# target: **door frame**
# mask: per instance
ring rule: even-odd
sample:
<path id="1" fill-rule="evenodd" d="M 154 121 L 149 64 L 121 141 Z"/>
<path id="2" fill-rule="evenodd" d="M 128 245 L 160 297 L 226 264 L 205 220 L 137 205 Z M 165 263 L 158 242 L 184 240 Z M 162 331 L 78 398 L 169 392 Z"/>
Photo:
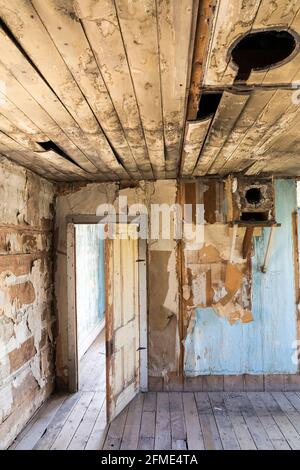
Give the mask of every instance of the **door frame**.
<path id="1" fill-rule="evenodd" d="M 79 370 L 78 349 L 77 326 L 76 284 L 76 244 L 75 225 L 84 224 L 91 224 L 124 223 L 124 216 L 114 216 L 110 221 L 109 216 L 98 216 L 86 214 L 78 214 L 66 216 L 67 236 L 67 298 L 68 330 L 67 334 L 68 348 L 68 388 L 71 393 L 77 392 L 79 385 Z M 147 295 L 147 240 L 138 238 L 138 254 L 139 278 L 138 282 L 139 294 L 139 317 L 140 353 L 140 391 L 145 392 L 148 390 L 148 329 L 147 312 L 148 308 Z M 127 217 L 126 223 L 134 223 L 139 226 L 141 225 L 143 214 L 135 217 Z M 106 305 L 105 314 L 105 328 L 109 321 L 107 307 Z M 107 344 L 106 345 L 106 358 L 108 357 Z"/>

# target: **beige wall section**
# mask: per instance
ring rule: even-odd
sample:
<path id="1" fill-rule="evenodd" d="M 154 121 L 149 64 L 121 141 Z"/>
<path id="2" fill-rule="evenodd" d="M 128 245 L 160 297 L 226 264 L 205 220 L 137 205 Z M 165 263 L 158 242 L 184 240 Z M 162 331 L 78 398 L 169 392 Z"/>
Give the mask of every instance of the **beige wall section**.
<path id="1" fill-rule="evenodd" d="M 107 183 L 67 186 L 62 186 L 57 198 L 56 215 L 56 233 L 57 239 L 56 252 L 55 292 L 58 321 L 57 354 L 57 368 L 58 382 L 61 387 L 67 387 L 68 381 L 68 347 L 67 340 L 68 336 L 67 291 L 67 263 L 66 216 L 72 214 L 95 214 L 97 209 L 98 205 L 107 203 L 114 204 L 118 209 L 120 196 L 127 196 L 128 206 L 136 204 L 149 208 L 150 204 L 172 204 L 176 202 L 177 188 L 175 179 L 166 181 L 150 182 L 139 181 L 135 187 L 121 188 L 116 183 Z M 179 287 L 177 273 L 177 248 L 175 240 L 164 240 L 158 241 L 150 240 L 148 247 L 148 267 L 149 291 L 148 298 L 149 330 L 149 376 L 167 377 L 169 373 L 177 371 L 179 359 L 179 347 L 178 324 L 179 304 L 178 293 Z M 136 206 L 136 210 L 143 212 L 143 208 Z"/>
<path id="2" fill-rule="evenodd" d="M 1 159 L 0 164 L 0 448 L 5 448 L 10 444 L 21 429 L 51 392 L 54 384 L 53 347 L 54 342 L 52 328 L 54 321 L 52 310 L 53 283 L 52 278 L 52 228 L 54 192 L 52 184 L 21 167 L 12 163 L 5 159 Z"/>

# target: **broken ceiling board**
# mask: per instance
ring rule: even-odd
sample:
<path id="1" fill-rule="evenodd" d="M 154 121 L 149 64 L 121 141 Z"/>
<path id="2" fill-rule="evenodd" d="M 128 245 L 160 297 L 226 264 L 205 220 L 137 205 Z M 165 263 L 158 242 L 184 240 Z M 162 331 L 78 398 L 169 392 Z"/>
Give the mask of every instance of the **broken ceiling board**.
<path id="1" fill-rule="evenodd" d="M 228 56 L 229 49 L 234 41 L 240 36 L 250 31 L 260 4 L 262 0 L 251 0 L 246 2 L 242 0 L 228 0 L 226 1 L 219 1 L 214 15 L 214 23 L 207 58 L 203 82 L 205 86 L 224 86 L 232 84 L 236 75 L 237 69 L 229 65 L 230 59 Z"/>
<path id="2" fill-rule="evenodd" d="M 191 176 L 196 164 L 203 144 L 211 122 L 212 118 L 211 117 L 202 121 L 188 122 L 187 121 L 185 135 L 183 146 L 182 169 L 181 175 L 186 177 Z"/>
<path id="3" fill-rule="evenodd" d="M 116 0 L 115 2 L 122 36 L 125 44 L 128 62 L 131 70 L 131 74 L 133 82 L 146 141 L 153 170 L 156 177 L 164 178 L 165 172 L 165 162 L 162 107 L 161 85 L 157 23 L 157 14 L 155 2 L 148 0 L 142 0 L 128 3 L 127 0 Z"/>
<path id="4" fill-rule="evenodd" d="M 80 22 L 73 9 L 73 0 L 50 0 L 46 2 L 42 0 L 33 0 L 33 5 L 56 46 L 78 85 L 111 144 L 122 159 L 125 166 L 133 178 L 139 179 L 141 176 L 149 176 L 149 174 L 140 173 L 138 169 L 139 161 L 135 162 L 135 156 L 128 143 L 115 108 L 103 79 L 95 58 L 84 31 Z M 140 157 L 137 153 L 136 157 Z"/>
<path id="5" fill-rule="evenodd" d="M 161 0 L 157 2 L 157 14 L 160 68 L 161 80 L 162 106 L 165 149 L 166 153 L 166 176 L 173 177 L 177 177 L 177 169 L 179 160 L 184 129 L 185 109 L 189 79 L 188 73 L 189 69 L 190 49 L 193 24 L 193 14 L 195 14 L 194 4 L 193 0 L 185 0 L 178 2 L 171 0 Z"/>
<path id="6" fill-rule="evenodd" d="M 58 155 L 57 155 L 52 152 L 43 152 L 37 153 L 24 148 L 18 143 L 5 134 L 0 131 L 0 151 L 6 156 L 35 171 L 40 168 L 42 170 L 37 173 L 47 177 L 47 171 L 52 179 L 58 177 L 61 181 L 64 177 L 65 180 L 69 180 L 71 176 L 75 177 L 78 179 L 83 179 L 82 176 L 90 180 L 92 176 L 85 172 L 80 168 L 75 165 L 70 163 Z"/>
<path id="7" fill-rule="evenodd" d="M 42 150 L 33 136 L 24 132 L 18 128 L 15 124 L 8 119 L 0 112 L 0 131 L 8 135 L 14 140 L 26 148 L 37 151 Z"/>
<path id="8" fill-rule="evenodd" d="M 262 158 L 266 144 L 269 145 L 268 141 L 273 139 L 277 135 L 281 127 L 285 128 L 290 119 L 294 119 L 294 114 L 297 110 L 298 106 L 291 103 L 291 90 L 276 90 L 273 95 L 256 120 L 254 125 L 247 131 L 245 136 L 235 151 L 231 156 L 224 166 L 221 171 L 222 174 L 227 174 L 231 172 L 237 172 L 241 171 L 248 165 L 255 162 L 255 159 Z M 287 102 L 292 104 L 288 108 L 288 112 L 284 113 L 287 107 Z"/>
<path id="9" fill-rule="evenodd" d="M 0 92 L 0 110 L 12 121 L 16 122 L 19 127 L 23 124 L 24 128 L 34 134 L 37 142 L 43 142 L 51 140 L 67 153 L 79 166 L 86 169 L 86 166 L 95 173 L 99 171 L 91 162 L 87 161 L 84 155 L 62 131 L 53 119 L 49 115 L 32 97 L 6 68 L 0 63 L 0 71 L 1 77 L 5 79 L 5 90 L 3 86 L 2 92 L 5 91 L 5 95 Z M 101 167 L 102 172 L 105 172 L 105 167 Z"/>
<path id="10" fill-rule="evenodd" d="M 247 133 L 255 129 L 256 120 L 275 92 L 274 90 L 260 91 L 253 90 L 234 127 L 228 138 L 217 157 L 209 171 L 210 174 L 224 174 L 223 169 L 230 160 L 235 161 L 233 156 L 247 135 Z"/>
<path id="11" fill-rule="evenodd" d="M 90 45 L 94 53 L 105 84 L 125 134 L 126 138 L 138 165 L 145 177 L 152 178 L 153 174 L 150 161 L 141 120 L 130 70 L 127 59 L 127 55 L 120 29 L 115 7 L 114 3 L 110 0 L 102 0 L 96 3 L 90 0 L 86 1 L 76 0 L 74 6 L 77 15 L 80 19 L 82 23 Z"/>
<path id="12" fill-rule="evenodd" d="M 3 17 L 32 60 L 37 60 L 39 71 L 32 64 L 2 28 L 0 29 L 1 45 L 0 50 L 2 63 L 32 96 L 50 115 L 60 127 L 64 131 L 71 137 L 73 142 L 77 144 L 79 148 L 84 148 L 84 152 L 87 156 L 82 158 L 82 164 L 87 166 L 87 171 L 94 171 L 96 166 L 101 168 L 101 161 L 120 176 L 128 177 L 127 173 L 117 161 L 105 137 L 97 123 L 93 123 L 94 117 L 91 112 L 93 120 L 87 121 L 83 115 L 80 125 L 75 121 L 78 117 L 69 106 L 67 110 L 57 96 L 61 97 L 67 105 L 71 101 L 70 94 L 74 97 L 65 82 L 64 73 L 66 66 L 33 9 L 29 12 L 24 8 L 29 3 L 20 2 L 20 8 L 18 16 L 13 13 L 11 9 L 4 8 L 0 1 Z M 74 101 L 73 107 L 80 109 L 81 102 Z M 55 65 L 49 68 L 49 56 Z M 30 29 L 26 31 L 22 30 L 24 23 Z M 75 90 L 79 90 L 76 83 L 72 78 L 75 85 Z M 41 73 L 45 73 L 45 79 L 42 78 Z M 41 54 L 41 47 L 46 47 Z M 54 87 L 56 95 L 50 86 Z M 35 40 L 31 39 L 34 33 Z M 63 80 L 56 78 L 62 76 Z M 21 28 L 22 36 L 18 29 Z M 21 15 L 25 15 L 23 21 Z M 90 109 L 84 99 L 86 106 Z M 94 126 L 98 125 L 98 130 Z M 69 113 L 73 113 L 74 117 Z"/>
<path id="13" fill-rule="evenodd" d="M 194 172 L 194 176 L 201 176 L 207 174 L 211 166 L 225 143 L 249 98 L 250 93 L 236 94 L 237 93 L 224 92 L 210 128 L 204 145 L 202 149 L 196 166 Z"/>

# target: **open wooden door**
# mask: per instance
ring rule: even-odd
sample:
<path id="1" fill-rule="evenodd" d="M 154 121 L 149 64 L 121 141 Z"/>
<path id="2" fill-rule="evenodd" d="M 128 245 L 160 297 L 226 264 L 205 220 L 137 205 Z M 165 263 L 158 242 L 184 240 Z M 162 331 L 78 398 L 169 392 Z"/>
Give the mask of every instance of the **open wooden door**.
<path id="1" fill-rule="evenodd" d="M 139 288 L 138 275 L 139 271 L 138 260 L 138 234 L 136 225 L 116 224 L 116 235 L 114 240 L 107 239 L 105 249 L 107 287 L 106 304 L 106 355 L 107 359 L 106 370 L 107 398 L 107 417 L 109 422 L 123 410 L 139 391 L 140 375 L 139 328 Z"/>

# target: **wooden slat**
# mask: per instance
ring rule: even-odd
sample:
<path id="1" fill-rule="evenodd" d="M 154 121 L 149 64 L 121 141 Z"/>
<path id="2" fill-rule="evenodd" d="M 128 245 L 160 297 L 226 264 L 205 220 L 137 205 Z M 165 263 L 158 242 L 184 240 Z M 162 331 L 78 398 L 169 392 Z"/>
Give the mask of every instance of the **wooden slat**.
<path id="1" fill-rule="evenodd" d="M 95 392 L 95 393 L 84 416 L 77 429 L 68 447 L 69 450 L 84 450 L 86 446 L 99 414 L 99 410 L 103 406 L 105 399 L 105 393 L 101 392 Z"/>
<path id="2" fill-rule="evenodd" d="M 156 408 L 156 393 L 150 393 L 145 395 L 144 394 L 144 399 L 140 430 L 139 437 L 138 449 L 149 450 L 154 449 L 155 433 Z"/>
<path id="3" fill-rule="evenodd" d="M 209 396 L 212 408 L 215 418 L 219 432 L 223 447 L 226 450 L 235 450 L 240 449 L 232 424 L 228 415 L 226 411 L 225 405 L 223 399 L 222 393 L 218 392 L 210 392 Z"/>
<path id="4" fill-rule="evenodd" d="M 94 114 L 112 145 L 123 161 L 126 168 L 132 177 L 139 179 L 141 176 L 138 167 L 125 136 L 117 114 L 87 39 L 81 24 L 75 14 L 73 7 L 73 0 L 51 0 L 46 2 L 42 0 L 33 0 L 33 5 L 77 83 Z"/>
<path id="5" fill-rule="evenodd" d="M 97 168 L 101 161 L 114 171 L 119 172 L 120 176 L 128 176 L 116 160 L 110 146 L 79 89 L 33 8 L 29 2 L 25 3 L 19 0 L 14 0 L 14 8 L 19 14 L 14 16 L 13 9 L 7 7 L 6 3 L 1 0 L 0 4 L 2 16 L 15 36 L 18 37 L 21 45 L 34 62 L 38 64 L 39 74 L 35 69 L 2 29 L 0 30 L 1 42 L 1 61 L 13 74 L 40 105 L 46 108 L 48 113 L 52 116 L 62 129 L 71 134 L 73 141 L 76 140 L 80 147 L 84 144 L 85 152 L 89 159 L 81 163 L 87 165 L 91 159 Z M 48 67 L 51 56 L 52 67 Z M 41 77 L 41 72 L 47 83 Z"/>
<path id="6" fill-rule="evenodd" d="M 52 445 L 50 449 L 59 450 L 66 450 L 72 439 L 72 438 L 76 431 L 85 414 L 94 395 L 94 392 L 81 392 L 81 396 L 71 412 L 63 427 Z"/>
<path id="7" fill-rule="evenodd" d="M 228 138 L 249 98 L 249 94 L 237 94 L 228 92 L 224 92 L 210 128 L 209 132 L 202 150 L 199 157 L 198 162 L 194 171 L 194 176 L 199 176 L 204 175 L 209 171 L 222 148 Z"/>
<path id="8" fill-rule="evenodd" d="M 169 393 L 159 392 L 157 394 L 157 413 L 156 418 L 155 441 L 155 450 L 171 450 L 171 429 L 170 416 Z"/>
<path id="9" fill-rule="evenodd" d="M 183 405 L 184 409 L 185 421 L 187 436 L 187 445 L 189 450 L 204 450 L 204 445 L 201 427 L 199 421 L 195 399 L 193 393 L 189 392 L 185 392 L 183 395 Z"/>
<path id="10" fill-rule="evenodd" d="M 241 403 L 241 407 L 242 413 L 256 446 L 260 450 L 268 450 L 273 449 L 273 445 L 268 436 L 257 415 L 256 414 L 254 409 L 250 401 L 246 395 L 241 395 L 240 401 Z"/>
<path id="11" fill-rule="evenodd" d="M 188 122 L 187 121 L 183 146 L 182 167 L 182 176 L 187 177 L 191 176 L 194 170 L 196 164 L 203 144 L 211 122 L 212 118 L 209 118 L 202 121 Z"/>
<path id="12" fill-rule="evenodd" d="M 242 450 L 255 450 L 256 448 L 255 444 L 246 423 L 241 410 L 242 409 L 240 396 L 236 394 L 225 393 L 224 396 L 224 401 L 228 414 L 233 426 L 237 439 Z"/>
<path id="13" fill-rule="evenodd" d="M 250 400 L 255 411 L 263 426 L 267 433 L 269 438 L 273 445 L 276 450 L 287 450 L 291 448 L 287 443 L 283 435 L 280 431 L 270 412 L 269 412 L 262 399 L 260 393 L 250 392 L 247 395 Z"/>
<path id="14" fill-rule="evenodd" d="M 112 422 L 109 427 L 103 447 L 103 449 L 108 450 L 108 449 L 113 450 L 121 449 L 120 448 L 121 443 L 123 434 L 129 407 L 126 407 Z"/>
<path id="15" fill-rule="evenodd" d="M 216 423 L 215 418 L 211 406 L 207 392 L 195 392 L 195 397 L 199 419 L 202 430 L 203 436 L 204 446 L 206 450 L 219 450 L 223 449 Z"/>
<path id="16" fill-rule="evenodd" d="M 293 450 L 300 450 L 300 437 L 293 426 L 288 418 L 282 410 L 278 403 L 274 399 L 270 393 L 265 392 L 262 397 L 265 404 L 267 408 L 270 412 L 285 438 Z"/>
<path id="17" fill-rule="evenodd" d="M 111 0 L 103 0 L 96 2 L 90 1 L 76 0 L 74 6 L 77 14 L 81 19 L 86 34 L 89 42 L 92 48 L 104 81 L 117 113 L 125 135 L 139 168 L 144 176 L 149 178 L 153 177 L 152 169 L 139 112 L 131 75 L 127 59 L 127 54 L 121 33 L 114 2 Z"/>
<path id="18" fill-rule="evenodd" d="M 41 106 L 31 95 L 30 92 L 26 90 L 6 68 L 2 65 L 0 60 L 0 73 L 2 78 L 5 82 L 5 97 L 16 106 L 28 117 L 32 120 L 37 127 L 59 146 L 82 168 L 93 173 L 95 173 L 99 171 L 85 156 L 77 146 L 73 143 L 71 139 L 78 143 L 82 141 L 73 134 L 72 124 L 71 123 L 66 131 L 69 129 L 69 138 L 57 124 L 54 118 L 49 115 L 48 111 L 52 112 L 47 106 L 47 111 L 43 108 L 47 100 L 43 101 Z M 100 165 L 101 171 L 105 173 L 105 166 Z"/>
<path id="19" fill-rule="evenodd" d="M 257 131 L 256 121 L 267 105 L 274 94 L 274 90 L 259 91 L 253 90 L 234 127 L 227 140 L 216 159 L 211 169 L 211 172 L 223 174 L 227 164 L 232 160 L 232 164 L 236 163 L 236 159 L 239 159 L 239 148 L 242 148 L 244 140 L 248 138 L 248 136 Z M 248 151 L 251 152 L 252 148 L 248 146 Z M 255 145 L 258 143 L 255 140 Z"/>
<path id="20" fill-rule="evenodd" d="M 163 124 L 161 90 L 159 56 L 157 28 L 157 15 L 155 3 L 144 0 L 133 3 L 128 3 L 127 0 L 116 0 L 117 13 L 123 39 L 126 45 L 126 50 L 141 118 L 150 159 L 155 177 L 164 177 L 165 173 L 165 163 L 163 129 Z"/>
<path id="21" fill-rule="evenodd" d="M 183 0 L 179 2 L 172 0 L 168 0 L 161 2 L 157 2 L 157 19 L 161 84 L 162 101 L 163 129 L 166 154 L 166 177 L 177 177 L 177 168 L 180 156 L 181 146 L 183 138 L 186 98 L 189 76 L 188 78 L 191 40 L 193 39 L 193 16 L 195 13 L 195 2 L 192 0 Z"/>
<path id="22" fill-rule="evenodd" d="M 272 395 L 273 397 L 279 405 L 281 409 L 286 415 L 290 421 L 293 425 L 299 436 L 300 438 L 300 413 L 295 408 L 292 403 L 288 400 L 284 393 L 280 392 L 273 392 Z M 299 442 L 297 438 L 297 445 L 299 445 Z"/>
<path id="23" fill-rule="evenodd" d="M 134 450 L 138 448 L 139 435 L 141 419 L 143 406 L 143 395 L 139 394 L 132 400 L 129 406 L 121 445 L 121 449 L 126 450 L 124 449 Z"/>
<path id="24" fill-rule="evenodd" d="M 178 392 L 169 393 L 170 414 L 171 424 L 171 432 L 172 450 L 178 450 L 187 448 L 187 438 L 185 422 L 183 404 L 182 397 L 182 393 Z"/>
<path id="25" fill-rule="evenodd" d="M 66 398 L 66 394 L 58 394 L 58 395 L 51 397 L 47 404 L 43 408 L 37 415 L 33 424 L 30 428 L 27 433 L 20 442 L 16 445 L 15 450 L 29 450 L 33 449 L 45 431 L 55 415 L 56 414 Z"/>
<path id="26" fill-rule="evenodd" d="M 40 450 L 46 450 L 50 449 L 55 440 L 65 423 L 73 408 L 76 404 L 81 394 L 78 393 L 71 395 L 64 401 L 58 412 L 47 427 L 46 431 L 39 440 L 33 449 Z"/>
<path id="27" fill-rule="evenodd" d="M 14 140 L 26 148 L 29 148 L 30 150 L 41 151 L 41 148 L 32 137 L 32 136 L 27 134 L 22 131 L 12 122 L 8 119 L 2 114 L 0 114 L 0 128 L 1 132 L 6 134 L 10 136 Z"/>
<path id="28" fill-rule="evenodd" d="M 107 429 L 106 414 L 106 405 L 105 401 L 99 413 L 95 423 L 94 428 L 93 428 L 88 441 L 85 448 L 87 450 L 101 450 L 105 439 Z"/>

